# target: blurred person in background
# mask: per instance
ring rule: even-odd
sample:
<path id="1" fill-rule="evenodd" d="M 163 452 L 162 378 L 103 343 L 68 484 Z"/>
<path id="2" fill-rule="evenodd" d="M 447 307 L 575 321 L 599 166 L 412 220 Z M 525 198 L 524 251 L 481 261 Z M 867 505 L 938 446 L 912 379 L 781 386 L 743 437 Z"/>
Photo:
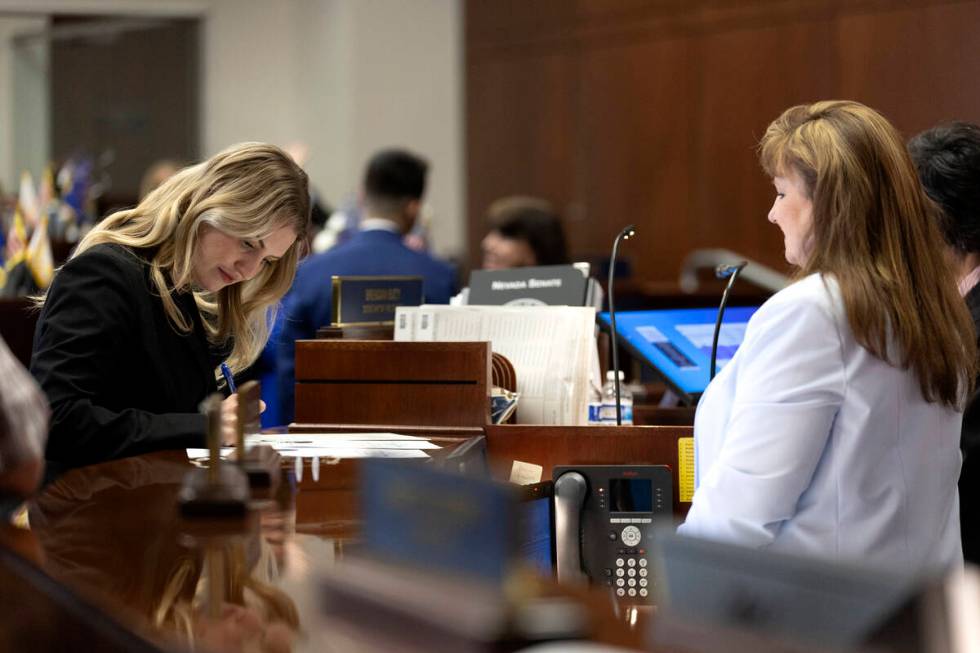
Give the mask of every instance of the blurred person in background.
<path id="1" fill-rule="evenodd" d="M 559 217 L 551 204 L 542 199 L 525 196 L 512 196 L 499 199 L 492 203 L 487 212 L 489 230 L 481 244 L 483 257 L 482 268 L 489 270 L 531 266 L 560 265 L 569 263 L 565 234 Z"/>
<path id="2" fill-rule="evenodd" d="M 174 160 L 166 159 L 160 159 L 151 164 L 146 170 L 141 178 L 139 186 L 139 200 L 145 198 L 149 193 L 155 189 L 181 169 L 184 165 Z"/>
<path id="3" fill-rule="evenodd" d="M 278 420 L 281 425 L 292 421 L 294 409 L 295 340 L 314 338 L 317 328 L 331 324 L 331 276 L 336 275 L 409 275 L 422 277 L 424 302 L 445 305 L 456 290 L 456 271 L 452 266 L 426 253 L 413 250 L 404 243 L 404 236 L 410 233 L 420 214 L 429 164 L 416 154 L 402 149 L 387 149 L 375 153 L 368 162 L 363 179 L 359 230 L 348 240 L 323 253 L 311 256 L 298 268 L 295 283 L 283 300 L 282 329 L 277 342 L 269 341 L 276 349 L 277 398 L 263 392 L 267 404 L 278 402 Z"/>
<path id="4" fill-rule="evenodd" d="M 909 143 L 909 150 L 926 193 L 942 210 L 940 225 L 957 280 L 959 290 L 969 309 L 975 328 L 980 332 L 980 224 L 980 125 L 962 122 L 954 122 L 935 127 L 917 135 Z M 980 403 L 975 394 L 967 405 L 964 414 L 960 444 L 963 460 L 959 481 L 961 533 L 965 561 L 980 565 Z"/>

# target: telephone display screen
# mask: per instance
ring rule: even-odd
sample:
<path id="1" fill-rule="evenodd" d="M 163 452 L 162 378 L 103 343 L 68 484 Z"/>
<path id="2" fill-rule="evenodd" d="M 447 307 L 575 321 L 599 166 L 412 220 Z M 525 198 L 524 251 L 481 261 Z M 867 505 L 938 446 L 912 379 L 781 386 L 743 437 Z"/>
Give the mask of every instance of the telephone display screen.
<path id="1" fill-rule="evenodd" d="M 609 512 L 653 512 L 653 488 L 651 479 L 632 479 L 621 478 L 609 480 Z"/>

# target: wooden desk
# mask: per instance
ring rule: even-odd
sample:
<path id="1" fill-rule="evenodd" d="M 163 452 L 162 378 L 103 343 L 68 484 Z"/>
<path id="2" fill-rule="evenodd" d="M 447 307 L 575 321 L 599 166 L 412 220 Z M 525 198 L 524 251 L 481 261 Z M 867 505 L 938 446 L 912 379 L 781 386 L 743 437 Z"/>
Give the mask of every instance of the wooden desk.
<path id="1" fill-rule="evenodd" d="M 554 466 L 584 464 L 599 465 L 634 464 L 668 465 L 673 473 L 674 516 L 681 519 L 690 508 L 690 502 L 680 502 L 679 480 L 678 439 L 693 436 L 692 426 L 626 426 L 622 427 L 506 425 L 486 427 L 488 453 L 495 475 L 506 480 L 509 476 L 511 463 L 516 460 L 537 464 L 544 468 L 543 479 L 549 480 Z"/>
<path id="2" fill-rule="evenodd" d="M 388 647 L 347 648 L 321 609 L 317 572 L 341 561 L 358 528 L 356 509 L 357 461 L 322 468 L 318 484 L 305 469 L 302 483 L 285 483 L 278 499 L 261 505 L 255 518 L 226 526 L 214 520 L 190 525 L 178 517 L 175 500 L 184 473 L 192 467 L 182 452 L 161 452 L 72 470 L 51 484 L 31 503 L 29 511 L 41 572 L 103 614 L 111 615 L 111 622 L 153 650 L 186 650 L 188 632 L 195 633 L 195 645 L 206 650 L 208 642 L 227 641 L 247 623 L 251 639 L 261 636 L 285 638 L 293 651 L 351 650 L 388 651 Z M 198 582 L 206 566 L 206 551 L 218 549 L 239 563 L 226 571 L 235 579 L 245 605 L 230 600 L 226 618 L 210 620 L 193 609 L 206 587 Z M 606 598 L 585 596 L 590 611 L 599 619 L 598 636 L 612 644 L 640 647 L 644 638 L 643 623 L 632 626 L 614 615 Z M 56 630 L 53 621 L 37 626 Z M 293 622 L 275 615 L 292 614 Z M 34 650 L 60 650 L 38 646 Z"/>
<path id="3" fill-rule="evenodd" d="M 489 422 L 489 402 L 491 379 L 491 354 L 488 342 L 401 342 L 366 340 L 302 340 L 296 342 L 296 365 L 295 420 L 297 424 L 373 425 L 373 430 L 392 430 L 383 425 L 410 425 L 424 427 L 453 427 L 477 430 Z"/>
<path id="4" fill-rule="evenodd" d="M 256 506 L 254 517 L 238 522 L 208 521 L 189 523 L 178 518 L 175 501 L 183 474 L 192 467 L 182 452 L 161 452 L 72 470 L 50 485 L 30 505 L 31 532 L 0 530 L 0 650 L 184 651 L 192 632 L 197 650 L 237 650 L 235 642 L 279 642 L 280 650 L 377 652 L 397 650 L 390 640 L 376 638 L 380 630 L 399 636 L 398 626 L 367 621 L 368 633 L 323 612 L 319 574 L 344 562 L 349 540 L 357 534 L 356 498 L 357 462 L 352 460 L 322 470 L 319 484 L 307 472 L 298 487 L 287 472 L 281 494 Z M 537 427 L 501 427 L 488 430 L 489 449 L 499 455 L 547 463 L 615 463 L 622 454 L 638 458 L 633 462 L 659 462 L 683 430 L 639 428 L 551 431 Z M 594 640 L 634 650 L 661 651 L 646 643 L 650 612 L 614 614 L 605 593 L 565 589 L 592 617 Z M 812 649 L 734 633 L 707 632 L 702 626 L 667 621 L 659 632 L 674 639 L 669 651 L 731 651 L 818 653 Z M 232 592 L 222 617 L 212 618 L 194 608 L 207 590 L 201 580 L 208 558 L 219 552 Z M 402 637 L 397 651 L 414 651 Z M 504 644 L 493 651 L 513 650 Z"/>

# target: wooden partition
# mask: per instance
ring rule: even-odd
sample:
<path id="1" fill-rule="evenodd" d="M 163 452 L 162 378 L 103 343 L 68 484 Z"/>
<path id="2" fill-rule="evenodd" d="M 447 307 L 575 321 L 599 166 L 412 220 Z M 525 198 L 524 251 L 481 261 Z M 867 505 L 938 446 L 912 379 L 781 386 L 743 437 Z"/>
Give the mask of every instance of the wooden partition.
<path id="1" fill-rule="evenodd" d="M 480 242 L 486 232 L 485 211 L 492 200 L 508 194 L 534 194 L 552 201 L 563 215 L 571 254 L 577 259 L 608 256 L 614 235 L 631 222 L 638 231 L 620 250 L 620 258 L 633 262 L 633 277 L 643 282 L 676 282 L 681 260 L 693 248 L 724 247 L 785 271 L 782 233 L 765 219 L 774 195 L 754 149 L 769 123 L 791 105 L 823 99 L 854 99 L 882 111 L 907 137 L 940 122 L 957 119 L 980 123 L 980 56 L 976 56 L 980 3 L 973 0 L 749 0 L 734 3 L 711 0 L 468 0 L 465 11 L 467 192 L 470 260 L 478 265 Z"/>
<path id="2" fill-rule="evenodd" d="M 691 503 L 680 501 L 678 439 L 693 437 L 693 428 L 684 426 L 574 427 L 570 426 L 496 425 L 486 427 L 488 455 L 495 474 L 504 479 L 508 479 L 511 465 L 515 460 L 543 466 L 543 480 L 551 479 L 551 471 L 555 466 L 582 464 L 610 465 L 615 464 L 639 464 L 666 465 L 671 468 L 673 479 L 674 514 L 679 517 L 686 515 Z"/>
<path id="3" fill-rule="evenodd" d="M 491 353 L 489 342 L 407 342 L 352 340 L 304 340 L 296 342 L 296 403 L 295 420 L 297 424 L 367 425 L 376 430 L 392 430 L 384 427 L 394 425 L 410 425 L 414 427 L 467 427 L 475 431 L 489 422 L 489 401 L 491 382 Z"/>

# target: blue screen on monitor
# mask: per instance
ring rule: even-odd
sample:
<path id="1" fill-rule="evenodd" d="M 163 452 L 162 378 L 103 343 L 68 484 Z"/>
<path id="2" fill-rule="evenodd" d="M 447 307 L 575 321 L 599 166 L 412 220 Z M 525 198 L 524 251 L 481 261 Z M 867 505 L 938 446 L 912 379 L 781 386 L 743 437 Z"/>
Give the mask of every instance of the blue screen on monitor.
<path id="1" fill-rule="evenodd" d="M 616 312 L 618 339 L 663 375 L 667 383 L 683 394 L 696 395 L 702 393 L 708 384 L 712 342 L 717 308 L 630 311 Z M 721 369 L 732 358 L 743 339 L 748 321 L 758 307 L 727 307 L 720 332 L 717 354 L 717 370 Z M 609 327 L 609 313 L 599 313 L 600 322 Z"/>
<path id="2" fill-rule="evenodd" d="M 547 576 L 554 574 L 554 557 L 552 500 L 551 496 L 544 496 L 537 499 L 521 502 L 520 507 L 520 515 L 523 521 L 518 549 L 518 557 L 540 573 Z"/>

